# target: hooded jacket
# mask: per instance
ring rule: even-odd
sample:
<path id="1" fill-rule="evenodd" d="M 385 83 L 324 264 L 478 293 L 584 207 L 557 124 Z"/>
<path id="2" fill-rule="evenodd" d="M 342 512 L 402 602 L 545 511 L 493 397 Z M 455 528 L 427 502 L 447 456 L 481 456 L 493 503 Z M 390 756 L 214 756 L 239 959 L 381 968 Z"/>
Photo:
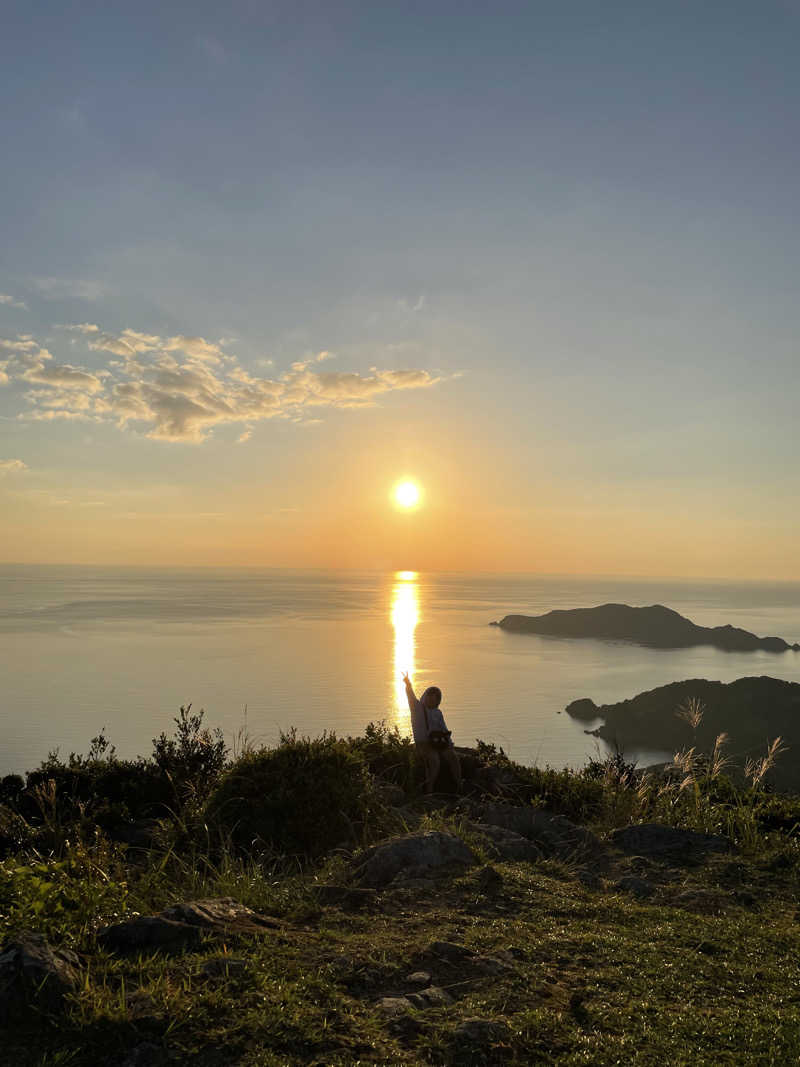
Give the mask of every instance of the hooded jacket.
<path id="1" fill-rule="evenodd" d="M 447 731 L 445 721 L 440 707 L 426 709 L 424 702 L 432 687 L 425 690 L 420 699 L 415 698 L 412 693 L 408 692 L 408 698 L 413 738 L 415 743 L 425 742 L 428 738 L 429 732 L 433 730 Z"/>

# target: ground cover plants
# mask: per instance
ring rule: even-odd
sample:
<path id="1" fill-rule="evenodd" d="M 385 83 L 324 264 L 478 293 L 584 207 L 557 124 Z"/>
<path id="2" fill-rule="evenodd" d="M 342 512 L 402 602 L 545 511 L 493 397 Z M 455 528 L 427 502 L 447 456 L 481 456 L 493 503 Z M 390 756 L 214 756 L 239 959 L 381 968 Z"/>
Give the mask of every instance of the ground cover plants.
<path id="1" fill-rule="evenodd" d="M 520 767 L 488 741 L 462 752 L 465 795 L 425 797 L 412 745 L 396 731 L 375 723 L 356 738 L 285 736 L 269 750 L 242 744 L 234 756 L 191 708 L 181 709 L 173 732 L 156 739 L 150 757 L 120 761 L 102 734 L 84 756 L 51 754 L 39 769 L 0 780 L 0 944 L 10 945 L 28 930 L 41 934 L 54 949 L 74 952 L 78 977 L 56 1009 L 30 989 L 24 1008 L 2 1015 L 7 989 L 0 988 L 0 1063 L 27 1065 L 276 1064 L 785 1063 L 800 1058 L 800 985 L 796 965 L 799 946 L 800 798 L 770 791 L 770 771 L 782 754 L 779 738 L 741 769 L 726 763 L 724 735 L 709 753 L 697 751 L 691 722 L 704 710 L 698 705 L 676 710 L 686 722 L 686 746 L 668 767 L 642 772 L 620 754 L 573 771 Z M 254 910 L 263 929 L 205 927 L 184 943 L 143 943 L 125 952 L 106 933 L 182 902 L 224 898 Z M 468 861 L 365 878 L 362 870 L 400 842 L 426 856 L 442 842 Z"/>

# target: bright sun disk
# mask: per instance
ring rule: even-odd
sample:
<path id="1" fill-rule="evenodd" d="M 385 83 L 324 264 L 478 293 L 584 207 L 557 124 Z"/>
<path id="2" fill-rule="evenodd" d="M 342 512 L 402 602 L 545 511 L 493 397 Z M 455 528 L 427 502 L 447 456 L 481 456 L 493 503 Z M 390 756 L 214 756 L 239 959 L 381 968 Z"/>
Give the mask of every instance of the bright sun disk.
<path id="1" fill-rule="evenodd" d="M 414 507 L 419 503 L 420 495 L 420 490 L 417 484 L 411 481 L 402 481 L 395 486 L 393 495 L 396 503 L 400 508 L 409 509 Z"/>

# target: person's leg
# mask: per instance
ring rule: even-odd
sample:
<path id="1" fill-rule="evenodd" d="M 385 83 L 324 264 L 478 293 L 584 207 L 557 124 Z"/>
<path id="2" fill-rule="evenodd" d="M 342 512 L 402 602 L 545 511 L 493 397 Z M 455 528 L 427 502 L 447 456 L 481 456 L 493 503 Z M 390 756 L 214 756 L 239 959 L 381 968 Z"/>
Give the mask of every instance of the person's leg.
<path id="1" fill-rule="evenodd" d="M 449 747 L 443 754 L 458 790 L 460 790 L 462 785 L 462 778 L 459 758 L 453 747 Z"/>
<path id="2" fill-rule="evenodd" d="M 425 792 L 429 795 L 433 793 L 435 784 L 440 770 L 440 753 L 430 745 L 426 745 L 425 758 L 426 781 L 425 786 Z"/>

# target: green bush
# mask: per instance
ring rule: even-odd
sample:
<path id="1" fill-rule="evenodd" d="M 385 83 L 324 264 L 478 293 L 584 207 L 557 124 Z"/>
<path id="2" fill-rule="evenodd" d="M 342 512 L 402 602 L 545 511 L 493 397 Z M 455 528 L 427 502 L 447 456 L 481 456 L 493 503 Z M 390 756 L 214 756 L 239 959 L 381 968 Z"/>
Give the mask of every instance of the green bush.
<path id="1" fill-rule="evenodd" d="M 417 758 L 413 740 L 409 737 L 401 734 L 396 724 L 390 729 L 384 721 L 368 723 L 363 736 L 348 737 L 347 744 L 363 757 L 370 772 L 376 777 L 399 786 L 408 794 L 420 790 L 424 777 L 421 761 Z"/>
<path id="2" fill-rule="evenodd" d="M 309 857 L 316 856 L 354 838 L 370 813 L 374 798 L 374 787 L 362 755 L 346 742 L 328 734 L 316 739 L 298 737 L 293 733 L 282 737 L 279 747 L 247 753 L 232 765 L 210 797 L 205 811 L 206 823 L 247 851 L 273 850 L 281 853 Z"/>

